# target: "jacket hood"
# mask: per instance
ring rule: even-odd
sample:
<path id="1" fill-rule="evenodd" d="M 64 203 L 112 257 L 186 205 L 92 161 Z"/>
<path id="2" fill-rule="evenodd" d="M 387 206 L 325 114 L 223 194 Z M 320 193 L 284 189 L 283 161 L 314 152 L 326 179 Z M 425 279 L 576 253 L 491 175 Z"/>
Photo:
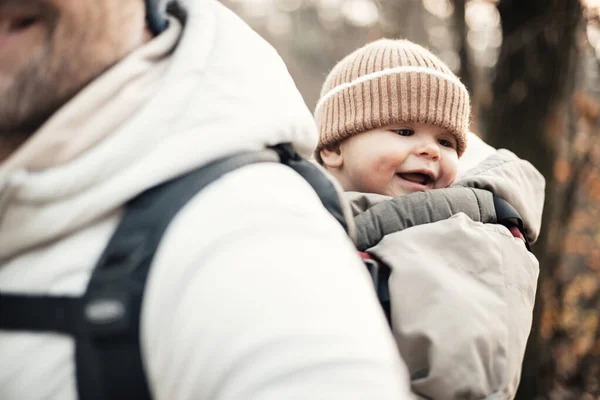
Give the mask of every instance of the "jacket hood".
<path id="1" fill-rule="evenodd" d="M 216 1 L 187 1 L 188 18 L 177 43 L 153 92 L 121 123 L 83 152 L 67 162 L 34 171 L 24 168 L 3 173 L 0 181 L 0 259 L 76 230 L 118 208 L 125 202 L 144 190 L 216 159 L 239 151 L 256 150 L 278 143 L 291 142 L 300 153 L 308 157 L 316 145 L 317 134 L 312 117 L 282 60 L 273 48 L 234 14 Z M 93 90 L 102 90 L 102 81 L 110 70 L 60 109 L 72 108 Z M 173 30 L 169 29 L 146 45 L 150 46 Z M 119 64 L 131 62 L 141 47 Z M 87 135 L 88 131 L 78 131 L 76 136 Z"/>

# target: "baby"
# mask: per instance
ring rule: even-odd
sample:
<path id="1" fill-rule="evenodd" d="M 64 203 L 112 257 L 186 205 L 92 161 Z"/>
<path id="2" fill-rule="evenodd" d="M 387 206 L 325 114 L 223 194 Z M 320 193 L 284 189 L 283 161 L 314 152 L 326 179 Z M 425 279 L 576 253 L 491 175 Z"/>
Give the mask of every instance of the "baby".
<path id="1" fill-rule="evenodd" d="M 472 399 L 498 395 L 502 398 L 512 398 L 518 385 L 522 358 L 530 328 L 538 264 L 521 239 L 521 232 L 499 224 L 497 198 L 502 198 L 516 209 L 527 226 L 521 229 L 533 242 L 539 232 L 544 195 L 544 179 L 532 165 L 506 150 L 497 150 L 456 182 L 459 159 L 466 149 L 470 115 L 469 93 L 461 82 L 441 60 L 424 48 L 409 41 L 382 39 L 369 44 L 348 55 L 334 67 L 326 79 L 314 113 L 320 136 L 315 158 L 341 183 L 353 207 L 357 231 L 368 232 L 357 239 L 356 246 L 390 269 L 389 290 L 392 332 L 411 375 L 413 391 L 421 396 L 440 400 L 457 398 Z"/>

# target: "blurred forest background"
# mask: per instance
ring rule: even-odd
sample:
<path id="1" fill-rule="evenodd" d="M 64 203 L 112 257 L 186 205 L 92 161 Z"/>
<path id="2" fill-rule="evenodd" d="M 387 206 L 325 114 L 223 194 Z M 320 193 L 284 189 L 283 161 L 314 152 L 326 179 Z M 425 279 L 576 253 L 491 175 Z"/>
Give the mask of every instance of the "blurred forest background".
<path id="1" fill-rule="evenodd" d="M 322 82 L 333 65 L 351 51 L 379 37 L 407 38 L 427 47 L 443 59 L 461 78 L 472 94 L 474 119 L 472 130 L 496 147 L 504 147 L 531 161 L 547 178 L 547 187 L 542 236 L 533 248 L 540 261 L 540 278 L 533 327 L 528 346 L 517 400 L 550 399 L 599 400 L 600 393 L 600 0 L 222 0 L 276 47 L 285 61 L 309 108 L 314 109 Z"/>

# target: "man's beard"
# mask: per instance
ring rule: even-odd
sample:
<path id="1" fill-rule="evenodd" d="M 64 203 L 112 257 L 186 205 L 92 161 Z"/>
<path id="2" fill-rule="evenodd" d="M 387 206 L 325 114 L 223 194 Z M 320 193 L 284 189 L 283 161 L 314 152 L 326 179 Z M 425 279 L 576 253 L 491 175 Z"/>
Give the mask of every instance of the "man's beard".
<path id="1" fill-rule="evenodd" d="M 11 77 L 8 82 L 0 82 L 0 139 L 7 140 L 14 142 L 24 141 L 44 123 L 65 101 L 70 95 L 59 87 L 69 80 L 68 73 L 60 63 L 53 62 L 53 38 L 54 28 L 48 32 L 44 45 L 17 74 Z M 49 4 L 42 1 L 31 1 L 39 6 L 48 21 L 54 21 L 59 13 Z M 24 0 L 0 0 L 0 5 L 20 2 Z M 60 62 L 64 63 L 64 56 Z"/>
<path id="2" fill-rule="evenodd" d="M 43 63 L 32 63 L 18 73 L 5 89 L 0 87 L 1 96 L 0 101 L 0 137 L 16 140 L 20 139 L 24 140 L 35 131 L 70 97 L 73 93 L 61 93 L 59 86 L 61 81 L 69 77 L 57 76 L 48 70 L 43 70 Z"/>

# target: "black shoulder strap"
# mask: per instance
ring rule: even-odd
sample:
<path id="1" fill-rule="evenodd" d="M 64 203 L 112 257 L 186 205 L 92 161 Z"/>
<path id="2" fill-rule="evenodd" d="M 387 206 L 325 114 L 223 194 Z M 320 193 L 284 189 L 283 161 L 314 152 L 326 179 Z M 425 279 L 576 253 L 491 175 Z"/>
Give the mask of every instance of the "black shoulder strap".
<path id="1" fill-rule="evenodd" d="M 391 272 L 390 268 L 385 264 L 373 258 L 365 259 L 363 261 L 371 277 L 375 291 L 389 326 L 392 327 L 391 314 L 391 300 L 388 283 Z"/>
<path id="2" fill-rule="evenodd" d="M 211 163 L 187 174 L 150 189 L 141 194 L 127 203 L 121 220 L 99 260 L 83 297 L 26 296 L 0 293 L 0 329 L 27 331 L 57 332 L 73 336 L 76 343 L 75 351 L 77 383 L 80 399 L 91 400 L 149 399 L 150 393 L 145 377 L 139 343 L 141 306 L 147 276 L 156 250 L 163 235 L 171 220 L 185 204 L 205 187 L 222 176 L 245 165 L 261 162 L 280 162 L 291 167 L 306 179 L 316 190 L 324 204 L 342 225 L 347 228 L 341 204 L 334 186 L 314 165 L 298 156 L 289 145 L 280 145 L 268 150 L 238 154 Z"/>
<path id="3" fill-rule="evenodd" d="M 128 203 L 122 220 L 110 241 L 95 270 L 84 298 L 88 307 L 97 309 L 96 315 L 105 317 L 101 310 L 111 304 L 113 309 L 123 309 L 122 318 L 108 321 L 104 318 L 98 319 L 86 340 L 77 341 L 77 372 L 79 393 L 87 394 L 105 390 L 104 396 L 97 399 L 112 399 L 149 398 L 149 392 L 144 374 L 138 339 L 141 305 L 146 279 L 153 257 L 165 230 L 178 211 L 193 197 L 209 184 L 226 174 L 243 166 L 259 162 L 280 162 L 291 167 L 306 179 L 319 194 L 324 204 L 343 226 L 347 227 L 335 188 L 315 166 L 295 153 L 289 145 L 281 145 L 274 148 L 275 152 L 269 150 L 239 154 L 219 160 L 186 175 L 149 190 Z"/>
<path id="4" fill-rule="evenodd" d="M 82 399 L 138 399 L 150 397 L 144 373 L 139 344 L 139 327 L 141 306 L 147 275 L 156 250 L 165 231 L 172 219 L 185 204 L 205 187 L 225 174 L 246 165 L 257 162 L 278 161 L 273 152 L 263 151 L 241 154 L 216 161 L 185 175 L 148 190 L 127 203 L 122 220 L 111 238 L 94 271 L 84 298 L 86 306 L 85 321 L 88 326 L 88 334 L 76 342 L 76 357 L 78 390 Z"/>

